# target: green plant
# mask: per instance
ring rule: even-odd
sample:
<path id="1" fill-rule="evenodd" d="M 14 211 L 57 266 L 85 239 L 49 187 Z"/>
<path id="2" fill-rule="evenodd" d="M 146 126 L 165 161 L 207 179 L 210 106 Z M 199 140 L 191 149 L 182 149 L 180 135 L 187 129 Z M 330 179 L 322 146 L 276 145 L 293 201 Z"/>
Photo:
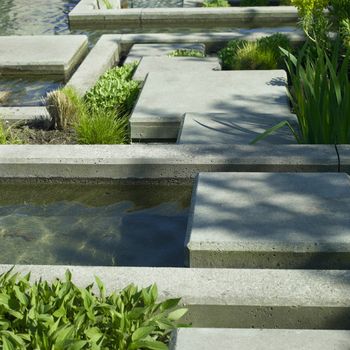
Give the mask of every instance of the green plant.
<path id="1" fill-rule="evenodd" d="M 279 47 L 290 49 L 290 43 L 288 37 L 278 33 L 267 37 L 262 38 L 254 42 L 250 42 L 243 40 L 231 40 L 226 47 L 219 51 L 218 55 L 222 62 L 223 69 L 275 69 L 283 66 L 282 56 L 279 50 Z"/>
<path id="2" fill-rule="evenodd" d="M 269 0 L 241 0 L 240 2 L 240 6 L 267 6 L 269 4 Z"/>
<path id="3" fill-rule="evenodd" d="M 113 9 L 113 6 L 109 0 L 102 0 L 103 3 L 107 10 L 108 9 Z M 100 1 L 101 0 L 97 0 L 97 4 L 99 9 L 101 8 Z"/>
<path id="4" fill-rule="evenodd" d="M 7 144 L 20 144 L 21 142 L 13 131 L 11 126 L 7 127 L 4 126 L 3 122 L 0 117 L 0 145 Z"/>
<path id="5" fill-rule="evenodd" d="M 317 56 L 315 58 L 307 54 L 307 50 L 305 46 L 297 58 L 290 53 L 282 49 L 283 52 L 286 57 L 286 63 L 290 77 L 292 87 L 289 92 L 289 94 L 293 107 L 298 119 L 300 133 L 295 131 L 286 121 L 280 123 L 268 130 L 253 141 L 254 143 L 264 138 L 273 132 L 286 125 L 291 129 L 296 139 L 300 143 L 323 144 L 346 144 L 350 143 L 350 85 L 348 72 L 349 68 L 349 51 L 340 65 L 339 62 L 339 43 L 330 58 L 324 49 L 316 43 Z"/>
<path id="6" fill-rule="evenodd" d="M 106 111 L 98 110 L 90 114 L 85 115 L 81 118 L 79 120 L 75 127 L 79 143 L 82 144 L 124 144 L 129 141 L 128 134 L 128 117 L 116 117 L 116 113 L 112 111 Z"/>
<path id="7" fill-rule="evenodd" d="M 175 322 L 186 313 L 186 309 L 176 309 L 180 299 L 170 299 L 160 303 L 157 302 L 158 295 L 156 285 L 140 289 L 133 285 L 130 285 L 118 293 L 107 294 L 103 284 L 96 276 L 95 278 L 99 292 L 97 296 L 93 291 L 93 284 L 85 288 L 80 288 L 73 283 L 71 273 L 67 270 L 64 281 L 58 279 L 51 283 L 41 280 L 31 284 L 29 275 L 23 276 L 9 272 L 0 275 L 0 348 L 4 350 L 35 350 L 39 349 L 62 350 L 82 350 L 87 349 L 96 350 L 101 349 L 136 350 L 140 349 L 159 350 L 168 350 L 166 344 L 171 331 L 179 325 Z"/>
<path id="8" fill-rule="evenodd" d="M 46 99 L 46 107 L 48 111 L 51 118 L 51 127 L 60 130 L 64 130 L 73 125 L 77 120 L 81 114 L 85 113 L 85 107 L 81 99 L 72 87 L 67 86 L 59 90 L 52 91 L 47 94 Z"/>
<path id="9" fill-rule="evenodd" d="M 205 0 L 203 3 L 203 7 L 229 7 L 230 5 L 228 1 L 226 0 Z"/>
<path id="10" fill-rule="evenodd" d="M 178 49 L 173 51 L 168 54 L 169 57 L 196 57 L 201 58 L 205 57 L 205 55 L 202 51 L 193 49 Z"/>
<path id="11" fill-rule="evenodd" d="M 110 111 L 122 110 L 126 113 L 130 112 L 134 105 L 140 89 L 140 83 L 131 79 L 137 64 L 138 63 L 130 63 L 132 64 L 127 64 L 121 67 L 116 67 L 109 70 L 100 78 L 93 88 L 87 92 L 84 98 L 88 110 L 93 112 L 98 110 L 102 110 L 107 112 Z"/>

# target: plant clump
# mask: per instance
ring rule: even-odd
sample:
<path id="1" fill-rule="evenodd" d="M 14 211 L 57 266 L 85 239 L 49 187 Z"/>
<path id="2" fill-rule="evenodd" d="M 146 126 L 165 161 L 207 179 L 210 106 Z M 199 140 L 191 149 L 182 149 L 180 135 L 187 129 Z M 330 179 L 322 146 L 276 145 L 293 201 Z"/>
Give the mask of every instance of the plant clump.
<path id="1" fill-rule="evenodd" d="M 267 37 L 262 38 L 254 42 L 249 42 L 245 40 L 231 40 L 226 47 L 219 51 L 218 55 L 221 60 L 223 69 L 230 70 L 271 69 L 283 67 L 283 62 L 282 55 L 279 49 L 281 47 L 285 49 L 290 49 L 291 47 L 288 37 L 278 33 Z"/>
<path id="2" fill-rule="evenodd" d="M 202 51 L 194 49 L 178 49 L 173 51 L 168 54 L 168 57 L 191 57 L 204 58 L 205 56 L 205 55 Z"/>
<path id="3" fill-rule="evenodd" d="M 205 0 L 203 3 L 203 7 L 230 7 L 230 5 L 228 1 L 226 0 Z"/>
<path id="4" fill-rule="evenodd" d="M 156 284 L 140 289 L 134 285 L 130 285 L 119 292 L 107 295 L 104 284 L 96 277 L 95 278 L 99 293 L 93 293 L 93 283 L 85 288 L 80 288 L 72 282 L 72 275 L 68 270 L 63 280 L 58 279 L 51 283 L 41 280 L 31 284 L 29 275 L 23 276 L 9 271 L 0 276 L 0 348 L 6 350 L 35 350 L 40 349 L 63 350 L 105 350 L 109 349 L 128 350 L 146 349 L 151 350 L 168 350 L 167 344 L 171 331 L 180 326 L 177 322 L 188 310 L 177 308 L 180 299 L 171 299 L 161 302 L 157 302 L 158 296 Z"/>

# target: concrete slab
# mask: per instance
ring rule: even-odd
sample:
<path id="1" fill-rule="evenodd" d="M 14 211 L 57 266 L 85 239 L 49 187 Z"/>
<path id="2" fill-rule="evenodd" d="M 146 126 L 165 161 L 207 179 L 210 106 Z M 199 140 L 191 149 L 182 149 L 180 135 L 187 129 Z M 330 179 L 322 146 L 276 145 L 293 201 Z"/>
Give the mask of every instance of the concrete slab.
<path id="1" fill-rule="evenodd" d="M 299 129 L 296 116 L 290 112 L 290 117 L 282 117 L 272 114 L 250 113 L 238 114 L 212 114 L 186 113 L 180 129 L 180 134 L 178 140 L 178 144 L 208 144 L 212 143 L 217 144 L 248 144 L 258 136 L 278 123 L 284 120 L 288 120 L 295 130 Z M 258 144 L 268 143 L 269 144 L 295 144 L 296 141 L 291 131 L 288 127 L 284 127 L 275 133 L 258 142 Z"/>
<path id="2" fill-rule="evenodd" d="M 145 80 L 147 75 L 152 72 L 161 72 L 168 73 L 170 72 L 176 74 L 191 74 L 194 70 L 195 72 L 205 74 L 209 71 L 216 71 L 221 70 L 221 66 L 219 62 L 218 58 L 206 58 L 184 57 L 163 57 L 143 57 L 140 62 L 134 74 L 133 79 L 142 81 Z"/>
<path id="3" fill-rule="evenodd" d="M 84 35 L 58 35 L 56 36 L 0 36 L 0 47 L 4 48 L 0 53 L 0 74 L 23 75 L 53 75 L 61 76 L 68 79 L 72 72 L 85 56 L 88 50 L 88 38 Z"/>
<path id="4" fill-rule="evenodd" d="M 339 171 L 348 173 L 349 175 L 350 173 L 350 145 L 336 145 L 336 148 L 338 153 L 340 165 Z"/>
<path id="5" fill-rule="evenodd" d="M 187 306 L 189 311 L 185 321 L 191 321 L 194 327 L 268 328 L 327 329 L 350 329 L 350 271 L 290 270 L 221 269 L 158 268 L 51 266 L 32 266 L 15 266 L 14 270 L 24 273 L 31 272 L 31 278 L 36 280 L 42 277 L 46 280 L 52 280 L 57 277 L 64 277 L 65 270 L 69 268 L 73 275 L 73 280 L 80 286 L 86 286 L 95 281 L 94 276 L 98 276 L 105 284 L 107 293 L 123 288 L 131 283 L 140 286 L 148 286 L 153 283 L 157 283 L 160 299 L 182 297 L 181 303 Z M 9 270 L 13 265 L 0 265 L 0 273 Z"/>
<path id="6" fill-rule="evenodd" d="M 47 111 L 46 107 L 40 106 L 34 106 L 32 107 L 0 107 L 0 117 L 1 121 L 8 125 L 23 121 L 32 121 L 39 118 L 49 118 L 49 115 Z"/>
<path id="7" fill-rule="evenodd" d="M 285 87 L 287 79 L 286 71 L 281 70 L 259 71 L 224 71 L 201 73 L 193 72 L 189 74 L 157 73 L 150 73 L 146 80 L 130 119 L 131 135 L 133 140 L 146 139 L 177 139 L 180 125 L 185 113 L 222 113 L 236 115 L 252 114 L 256 115 L 273 114 L 282 119 L 290 118 L 290 109 Z"/>
<path id="8" fill-rule="evenodd" d="M 169 178 L 186 179 L 193 178 L 200 172 L 245 172 L 249 171 L 282 172 L 338 172 L 338 158 L 334 146 L 328 145 L 281 145 L 277 147 L 273 145 L 244 146 L 240 145 L 228 145 L 224 148 L 220 145 L 167 145 L 135 144 L 133 145 L 1 145 L 0 150 L 0 178 L 36 178 L 93 179 L 125 179 L 129 178 L 146 179 Z"/>
<path id="9" fill-rule="evenodd" d="M 134 61 L 139 60 L 143 57 L 152 57 L 165 56 L 169 55 L 173 51 L 178 49 L 182 49 L 197 50 L 203 52 L 205 55 L 205 45 L 200 43 L 150 43 L 146 44 L 134 44 L 131 48 L 124 63 L 130 63 Z"/>
<path id="10" fill-rule="evenodd" d="M 350 177 L 343 173 L 288 173 L 284 174 L 270 173 L 211 173 L 198 176 L 193 196 L 191 212 L 188 225 L 187 245 L 189 257 L 189 266 L 194 267 L 273 268 L 310 268 L 341 269 L 350 267 Z"/>
<path id="11" fill-rule="evenodd" d="M 350 342 L 350 332 L 343 330 L 292 330 L 270 329 L 221 329 L 199 328 L 180 328 L 175 331 L 170 346 L 170 350 L 211 350 L 215 349 L 236 350 L 282 350 L 288 348 L 288 350 L 348 350 Z"/>
<path id="12" fill-rule="evenodd" d="M 119 37 L 114 35 L 103 35 L 89 53 L 68 82 L 67 85 L 72 87 L 82 96 L 91 88 L 93 87 L 98 80 L 107 70 L 116 65 L 119 60 Z"/>

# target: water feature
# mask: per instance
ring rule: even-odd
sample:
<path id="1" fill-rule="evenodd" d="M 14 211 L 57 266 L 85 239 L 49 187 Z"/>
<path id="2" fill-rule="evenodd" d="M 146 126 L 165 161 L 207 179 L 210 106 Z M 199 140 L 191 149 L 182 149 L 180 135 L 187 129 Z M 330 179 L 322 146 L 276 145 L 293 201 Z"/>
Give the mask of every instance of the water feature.
<path id="1" fill-rule="evenodd" d="M 191 186 L 187 184 L 142 184 L 138 183 L 128 184 L 92 184 L 0 183 L 0 263 L 17 264 L 43 264 L 145 266 L 184 266 L 184 243 L 191 192 Z"/>

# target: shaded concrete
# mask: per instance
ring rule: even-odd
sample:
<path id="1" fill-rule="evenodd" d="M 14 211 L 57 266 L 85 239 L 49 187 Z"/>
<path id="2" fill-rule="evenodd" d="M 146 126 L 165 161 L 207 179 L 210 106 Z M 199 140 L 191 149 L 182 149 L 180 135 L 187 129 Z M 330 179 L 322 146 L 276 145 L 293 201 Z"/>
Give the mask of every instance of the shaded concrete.
<path id="1" fill-rule="evenodd" d="M 338 172 L 338 159 L 334 146 L 326 145 L 280 145 L 279 147 L 266 145 L 252 146 L 228 145 L 223 149 L 222 145 L 158 145 L 136 144 L 134 145 L 1 145 L 0 150 L 0 177 L 5 178 L 95 178 L 112 179 L 139 178 L 143 179 L 152 178 L 193 178 L 200 172 L 240 172 L 244 171 L 287 172 Z"/>
<path id="2" fill-rule="evenodd" d="M 259 71 L 209 71 L 205 74 L 194 71 L 190 74 L 159 73 L 153 72 L 148 75 L 130 119 L 131 138 L 135 140 L 144 139 L 174 139 L 178 137 L 179 128 L 185 113 L 223 113 L 235 116 L 242 115 L 249 115 L 262 116 L 271 113 L 282 120 L 290 118 L 290 108 L 285 86 L 287 77 L 286 72 L 282 70 L 261 70 Z"/>
<path id="3" fill-rule="evenodd" d="M 143 57 L 140 62 L 133 76 L 133 79 L 143 81 L 149 73 L 155 72 L 162 73 L 185 74 L 190 74 L 194 71 L 197 73 L 201 72 L 204 76 L 208 71 L 214 71 L 222 70 L 218 58 L 206 58 L 184 57 L 168 57 Z"/>
<path id="4" fill-rule="evenodd" d="M 0 36 L 0 47 L 4 48 L 0 53 L 0 74 L 23 75 L 49 75 L 60 76 L 68 79 L 72 72 L 85 56 L 88 49 L 88 41 L 86 35 L 71 35 L 41 36 Z"/>
<path id="5" fill-rule="evenodd" d="M 300 173 L 296 174 L 258 173 L 213 173 L 209 174 L 199 174 L 194 191 L 188 227 L 188 239 L 189 263 L 191 267 L 275 268 L 305 268 L 344 269 L 350 268 L 350 177 L 343 173 Z"/>
<path id="6" fill-rule="evenodd" d="M 133 44 L 126 58 L 125 63 L 129 63 L 134 61 L 139 60 L 143 57 L 149 57 L 149 56 L 153 57 L 166 56 L 175 50 L 182 49 L 197 50 L 205 54 L 205 48 L 204 44 L 196 43 L 170 43 L 164 42 L 166 43 L 147 43 Z"/>
<path id="7" fill-rule="evenodd" d="M 47 107 L 35 106 L 33 107 L 0 107 L 0 117 L 2 121 L 6 124 L 12 124 L 23 121 L 31 121 L 40 118 L 49 118 L 49 115 L 46 108 Z"/>
<path id="8" fill-rule="evenodd" d="M 211 350 L 215 349 L 236 350 L 280 350 L 284 349 L 293 350 L 349 350 L 350 338 L 350 331 L 314 330 L 299 330 L 265 329 L 219 329 L 197 328 L 179 328 L 174 332 L 170 346 L 170 350 Z"/>
<path id="9" fill-rule="evenodd" d="M 271 114 L 252 113 L 236 114 L 212 114 L 186 113 L 182 124 L 181 124 L 178 142 L 180 144 L 208 144 L 212 143 L 217 144 L 248 144 L 258 136 L 278 123 L 282 121 L 286 120 L 292 125 L 295 130 L 298 130 L 298 124 L 296 116 L 292 113 L 288 116 L 281 118 L 277 115 Z M 259 144 L 267 143 L 272 144 L 295 144 L 296 141 L 290 129 L 286 126 L 262 140 L 257 143 Z"/>
<path id="10" fill-rule="evenodd" d="M 182 297 L 181 303 L 188 307 L 189 311 L 184 320 L 192 322 L 194 327 L 272 328 L 325 329 L 350 329 L 350 271 L 270 270 L 235 269 L 204 269 L 170 268 L 94 267 L 60 266 L 33 266 L 16 266 L 15 270 L 24 273 L 31 272 L 32 279 L 36 280 L 40 278 L 52 280 L 57 277 L 63 277 L 67 267 L 72 271 L 74 282 L 81 286 L 86 286 L 94 281 L 94 276 L 98 276 L 105 284 L 107 293 L 118 290 L 132 283 L 141 286 L 148 286 L 153 283 L 157 283 L 160 299 Z M 0 265 L 0 273 L 8 270 L 12 265 Z"/>

